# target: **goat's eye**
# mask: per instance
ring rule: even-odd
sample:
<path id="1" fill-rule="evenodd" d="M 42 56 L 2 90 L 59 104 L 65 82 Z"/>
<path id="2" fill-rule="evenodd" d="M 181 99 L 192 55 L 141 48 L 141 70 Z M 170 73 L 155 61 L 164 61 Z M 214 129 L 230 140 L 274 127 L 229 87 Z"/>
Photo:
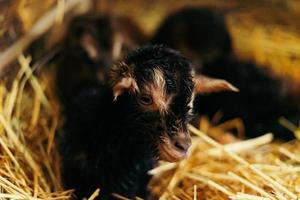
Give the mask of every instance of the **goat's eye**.
<path id="1" fill-rule="evenodd" d="M 149 95 L 143 94 L 145 95 L 141 95 L 140 100 L 140 102 L 144 105 L 151 105 L 153 102 L 152 97 Z"/>
<path id="2" fill-rule="evenodd" d="M 166 83 L 168 87 L 173 87 L 174 85 L 173 81 L 169 79 L 166 79 Z"/>

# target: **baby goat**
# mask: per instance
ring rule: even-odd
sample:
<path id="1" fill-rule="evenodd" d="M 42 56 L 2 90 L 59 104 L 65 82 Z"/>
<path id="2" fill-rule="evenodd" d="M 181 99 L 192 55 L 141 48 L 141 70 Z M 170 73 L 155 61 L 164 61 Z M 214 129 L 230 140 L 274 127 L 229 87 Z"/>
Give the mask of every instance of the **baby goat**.
<path id="1" fill-rule="evenodd" d="M 199 8 L 187 7 L 176 12 L 166 17 L 155 33 L 151 40 L 153 44 L 164 44 L 171 48 L 181 51 L 191 60 L 203 63 L 204 62 L 213 60 L 217 58 L 225 56 L 231 53 L 232 50 L 231 39 L 226 26 L 224 16 L 219 12 L 206 8 Z"/>
<path id="2" fill-rule="evenodd" d="M 123 16 L 97 15 L 85 15 L 74 18 L 70 23 L 60 56 L 59 65 L 57 76 L 58 87 L 60 96 L 64 98 L 65 103 L 69 102 L 69 97 L 73 95 L 79 87 L 83 85 L 86 82 L 102 82 L 106 81 L 108 72 L 113 62 L 123 58 L 129 52 L 146 41 L 146 37 L 137 24 L 130 18 Z"/>
<path id="3" fill-rule="evenodd" d="M 133 52 L 123 61 L 113 66 L 110 71 L 109 85 L 93 84 L 82 89 L 74 98 L 71 105 L 66 108 L 66 123 L 64 129 L 64 138 L 61 146 L 63 166 L 63 176 L 66 188 L 75 188 L 77 198 L 87 197 L 97 188 L 101 188 L 100 199 L 112 199 L 111 193 L 117 193 L 130 198 L 137 196 L 144 197 L 147 193 L 147 184 L 148 180 L 147 171 L 151 169 L 159 158 L 171 162 L 176 162 L 186 157 L 187 151 L 191 143 L 191 139 L 187 129 L 187 124 L 191 116 L 194 92 L 202 92 L 224 90 L 236 90 L 233 86 L 225 81 L 212 79 L 201 76 L 193 77 L 191 64 L 179 52 L 160 46 L 146 46 Z"/>

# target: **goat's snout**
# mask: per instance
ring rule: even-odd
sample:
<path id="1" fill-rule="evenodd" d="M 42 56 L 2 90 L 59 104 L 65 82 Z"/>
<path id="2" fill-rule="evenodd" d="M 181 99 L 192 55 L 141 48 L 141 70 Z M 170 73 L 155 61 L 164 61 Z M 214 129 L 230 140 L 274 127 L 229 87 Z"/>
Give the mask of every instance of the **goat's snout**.
<path id="1" fill-rule="evenodd" d="M 179 150 L 180 151 L 184 151 L 186 152 L 190 146 L 191 144 L 191 138 L 188 132 L 187 133 L 181 132 L 173 139 L 173 146 Z"/>
<path id="2" fill-rule="evenodd" d="M 187 152 L 191 144 L 191 138 L 188 132 L 178 132 L 175 137 L 170 138 L 169 136 L 165 136 L 162 142 L 161 142 L 159 146 L 160 154 L 160 159 L 170 162 L 174 162 L 179 161 L 183 159 L 187 156 Z"/>

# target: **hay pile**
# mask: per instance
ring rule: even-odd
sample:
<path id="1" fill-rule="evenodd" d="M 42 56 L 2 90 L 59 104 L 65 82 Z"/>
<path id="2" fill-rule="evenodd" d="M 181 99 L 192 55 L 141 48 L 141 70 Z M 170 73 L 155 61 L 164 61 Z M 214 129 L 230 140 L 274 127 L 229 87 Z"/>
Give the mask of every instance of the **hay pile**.
<path id="1" fill-rule="evenodd" d="M 35 77 L 30 66 L 30 58 L 22 55 L 18 58 L 21 67 L 16 77 L 11 84 L 1 82 L 0 88 L 0 150 L 1 154 L 0 165 L 0 197 L 7 199 L 69 199 L 72 191 L 63 191 L 61 184 L 59 166 L 59 157 L 57 147 L 54 142 L 54 138 L 59 122 L 59 105 L 53 92 L 51 76 L 46 73 L 41 74 L 39 78 Z"/>
<path id="2" fill-rule="evenodd" d="M 190 156 L 185 160 L 177 164 L 163 163 L 158 167 L 149 172 L 154 175 L 151 185 L 152 191 L 162 199 L 212 199 L 225 200 L 229 199 L 240 200 L 267 200 L 300 199 L 300 141 L 293 141 L 285 144 L 275 143 L 271 143 L 272 139 L 272 134 L 267 134 L 258 138 L 246 141 L 242 141 L 226 145 L 222 145 L 209 137 L 204 133 L 189 125 L 189 130 L 196 135 L 190 150 Z"/>

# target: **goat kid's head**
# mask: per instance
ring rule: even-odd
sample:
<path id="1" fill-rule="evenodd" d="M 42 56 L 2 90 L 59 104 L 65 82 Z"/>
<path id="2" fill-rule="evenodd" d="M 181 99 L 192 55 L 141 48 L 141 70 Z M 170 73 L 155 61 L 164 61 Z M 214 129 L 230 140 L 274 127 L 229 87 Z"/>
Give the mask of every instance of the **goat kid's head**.
<path id="1" fill-rule="evenodd" d="M 110 72 L 110 83 L 114 97 L 114 101 L 118 101 L 121 95 L 126 94 L 132 96 L 130 103 L 135 107 L 139 122 L 139 129 L 142 129 L 145 134 L 140 137 L 147 137 L 151 138 L 149 146 L 154 146 L 153 152 L 161 159 L 171 162 L 178 161 L 186 157 L 187 151 L 191 143 L 191 139 L 187 129 L 187 125 L 192 115 L 192 109 L 194 97 L 196 93 L 206 93 L 224 90 L 238 90 L 224 80 L 214 79 L 197 75 L 193 75 L 191 64 L 178 52 L 162 46 L 146 46 L 131 53 L 124 61 L 113 66 Z"/>

